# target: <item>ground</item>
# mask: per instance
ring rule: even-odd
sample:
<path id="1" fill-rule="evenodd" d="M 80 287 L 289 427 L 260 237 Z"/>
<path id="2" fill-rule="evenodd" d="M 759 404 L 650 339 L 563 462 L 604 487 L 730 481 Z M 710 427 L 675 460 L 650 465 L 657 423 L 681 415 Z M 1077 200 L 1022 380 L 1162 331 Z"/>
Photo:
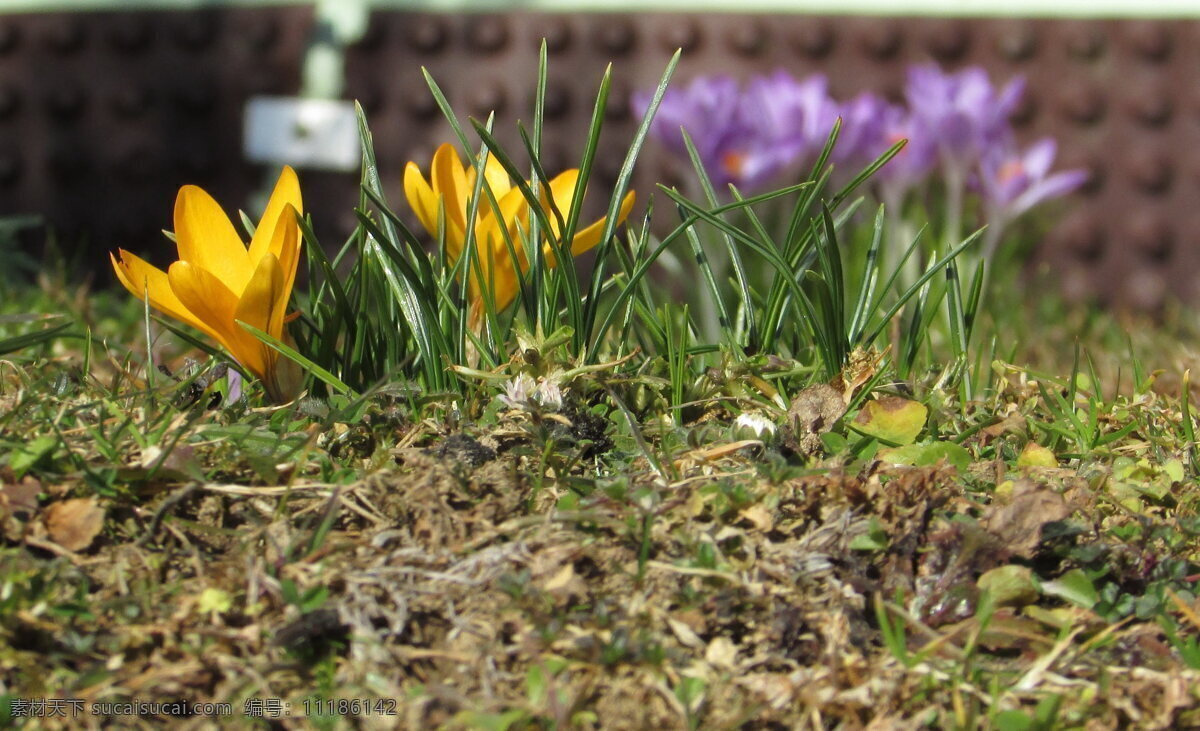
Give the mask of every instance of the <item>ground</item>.
<path id="1" fill-rule="evenodd" d="M 962 408 L 922 383 L 912 383 L 928 410 L 917 438 L 898 449 L 860 433 L 835 399 L 862 386 L 875 404 L 910 403 L 911 387 L 847 377 L 799 390 L 776 435 L 738 432 L 719 398 L 684 410 L 678 421 L 635 406 L 647 386 L 613 373 L 569 383 L 562 409 L 511 408 L 481 389 L 463 400 L 418 402 L 404 389 L 378 394 L 351 414 L 335 397 L 282 408 L 225 402 L 218 382 L 139 381 L 123 362 L 96 363 L 86 376 L 77 357 L 50 352 L 3 366 L 3 436 L 11 448 L 0 498 L 5 543 L 0 569 L 0 668 L 9 719 L 33 728 L 73 727 L 107 709 L 117 727 L 158 727 L 172 713 L 185 728 L 229 725 L 336 728 L 1177 728 L 1199 725 L 1198 492 L 1179 379 L 1164 373 L 1106 395 L 1077 373 L 1076 385 L 996 362 L 996 389 Z M 38 699 L 82 700 L 80 718 L 54 718 Z M 219 705 L 133 709 L 98 705 L 131 701 Z"/>

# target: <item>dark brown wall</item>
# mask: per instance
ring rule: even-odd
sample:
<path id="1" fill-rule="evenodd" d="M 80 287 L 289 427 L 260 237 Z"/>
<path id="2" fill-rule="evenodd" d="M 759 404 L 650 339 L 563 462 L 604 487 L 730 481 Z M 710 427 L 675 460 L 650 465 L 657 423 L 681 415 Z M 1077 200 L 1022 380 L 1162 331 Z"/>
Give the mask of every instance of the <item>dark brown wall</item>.
<path id="1" fill-rule="evenodd" d="M 676 80 L 716 71 L 743 77 L 782 66 L 797 75 L 824 71 L 839 99 L 868 88 L 898 97 L 908 63 L 933 59 L 951 68 L 980 63 L 999 81 L 1020 73 L 1029 79 L 1027 101 L 1014 119 L 1023 142 L 1048 134 L 1059 138 L 1061 167 L 1087 166 L 1093 181 L 1073 198 L 1038 250 L 1070 295 L 1095 294 L 1106 302 L 1153 307 L 1168 291 L 1195 301 L 1200 292 L 1200 21 L 965 20 L 706 15 L 435 15 L 377 11 L 366 36 L 347 52 L 347 96 L 360 99 L 368 113 L 392 202 L 403 211 L 399 177 L 406 159 L 426 165 L 433 148 L 451 137 L 419 73 L 427 65 L 461 115 L 483 116 L 495 108 L 502 141 L 515 144 L 515 119 L 529 120 L 539 41 L 548 38 L 550 57 L 545 160 L 552 169 L 577 164 L 597 84 L 607 62 L 613 62 L 614 83 L 596 183 L 612 182 L 634 127 L 627 105 L 629 91 L 654 84 L 676 46 L 686 50 Z M 302 51 L 313 29 L 307 8 L 251 9 L 0 17 L 0 213 L 39 212 L 66 235 L 87 234 L 96 253 L 118 245 L 142 251 L 158 246 L 160 228 L 168 228 L 175 190 L 185 181 L 203 184 L 223 203 L 241 204 L 265 174 L 241 158 L 241 107 L 250 94 L 297 94 Z M 306 201 L 329 245 L 353 225 L 354 177 L 301 171 Z M 675 182 L 683 168 L 650 143 L 639 170 L 636 187 L 644 194 L 658 181 Z"/>

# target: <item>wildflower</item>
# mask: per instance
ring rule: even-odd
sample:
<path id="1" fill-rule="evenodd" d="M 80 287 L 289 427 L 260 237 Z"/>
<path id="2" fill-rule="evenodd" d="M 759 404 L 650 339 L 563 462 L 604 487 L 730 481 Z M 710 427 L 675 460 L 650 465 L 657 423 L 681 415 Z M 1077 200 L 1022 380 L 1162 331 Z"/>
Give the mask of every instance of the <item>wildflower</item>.
<path id="1" fill-rule="evenodd" d="M 241 399 L 243 394 L 243 380 L 241 375 L 237 370 L 230 369 L 227 373 L 227 388 L 228 392 L 225 402 L 227 406 L 235 403 Z"/>
<path id="2" fill-rule="evenodd" d="M 197 328 L 219 343 L 244 368 L 262 381 L 270 397 L 280 403 L 294 396 L 300 384 L 300 370 L 237 323 L 241 321 L 285 342 L 291 342 L 283 324 L 298 265 L 301 241 L 297 216 L 302 210 L 301 193 L 295 172 L 285 165 L 248 248 L 224 212 L 207 192 L 191 184 L 180 189 L 174 209 L 174 223 L 179 259 L 164 272 L 123 249 L 110 256 L 117 277 L 132 294 L 168 316 Z"/>
<path id="3" fill-rule="evenodd" d="M 523 276 L 529 267 L 520 232 L 528 230 L 529 206 L 520 189 L 512 185 L 506 170 L 490 155 L 484 169 L 485 183 L 497 201 L 496 209 L 485 196 L 478 206 L 474 229 L 476 254 L 468 279 L 468 295 L 471 302 L 471 321 L 477 325 L 482 321 L 485 287 L 491 294 L 496 310 L 502 310 L 512 302 L 520 288 L 518 277 Z M 430 177 L 427 181 L 415 162 L 406 164 L 404 179 L 405 195 L 422 225 L 432 236 L 444 239 L 448 265 L 453 266 L 462 254 L 466 244 L 467 217 L 476 179 L 476 167 L 463 164 L 452 146 L 448 143 L 440 146 L 433 156 Z M 556 176 L 543 188 L 543 205 L 548 212 L 550 200 L 565 217 L 578 184 L 579 170 L 571 169 Z M 598 245 L 606 220 L 601 219 L 576 231 L 570 245 L 571 254 L 578 255 Z M 618 217 L 618 224 L 626 219 L 635 200 L 632 190 L 623 198 Z M 552 268 L 557 263 L 552 249 L 547 242 L 543 247 L 546 264 Z M 560 234 L 556 217 L 549 215 L 552 236 L 558 238 Z M 439 231 L 439 209 L 444 208 L 445 231 Z M 517 262 L 512 260 L 505 233 L 517 257 Z"/>
<path id="4" fill-rule="evenodd" d="M 978 183 L 984 202 L 994 219 L 1012 220 L 1044 200 L 1067 194 L 1083 184 L 1087 177 L 1087 171 L 1079 169 L 1049 174 L 1056 154 L 1056 142 L 1050 138 L 1043 138 L 1022 152 L 1010 147 L 996 147 L 986 153 L 980 161 Z"/>
<path id="5" fill-rule="evenodd" d="M 742 168 L 747 141 L 751 132 L 740 113 L 742 93 L 738 83 L 729 76 L 698 76 L 684 88 L 670 87 L 665 91 L 649 132 L 669 150 L 683 159 L 688 159 L 682 130 L 687 132 L 707 173 L 719 184 L 733 183 L 745 186 L 748 180 Z M 633 93 L 631 105 L 636 115 L 644 115 L 653 95 L 649 91 Z"/>
<path id="6" fill-rule="evenodd" d="M 756 439 L 768 440 L 774 436 L 777 428 L 775 423 L 762 414 L 755 412 L 743 412 L 736 417 L 734 423 L 734 432 Z"/>
<path id="7" fill-rule="evenodd" d="M 557 378 L 553 376 L 536 379 L 522 372 L 504 385 L 504 393 L 499 396 L 500 401 L 510 408 L 525 411 L 545 409 L 549 411 L 556 411 L 562 408 L 563 395 Z"/>
<path id="8" fill-rule="evenodd" d="M 555 411 L 561 409 L 563 402 L 563 396 L 562 391 L 557 382 L 549 378 L 540 378 L 535 394 L 535 398 L 540 405 L 550 410 Z"/>
<path id="9" fill-rule="evenodd" d="M 829 96 L 827 78 L 821 74 L 814 74 L 800 81 L 787 72 L 780 70 L 768 76 L 758 76 L 748 83 L 741 112 L 747 125 L 757 134 L 761 154 L 771 156 L 781 167 L 803 156 L 813 156 L 824 147 L 839 115 L 838 104 Z"/>
<path id="10" fill-rule="evenodd" d="M 537 384 L 533 378 L 525 373 L 521 373 L 504 384 L 504 394 L 499 396 L 500 401 L 510 408 L 514 409 L 523 410 L 527 408 L 531 402 Z"/>
<path id="11" fill-rule="evenodd" d="M 924 128 L 915 122 L 913 115 L 902 106 L 887 104 L 879 112 L 879 138 L 868 148 L 877 156 L 899 141 L 905 141 L 904 147 L 878 171 L 877 178 L 883 190 L 883 197 L 888 204 L 898 206 L 906 192 L 923 182 L 934 168 L 937 156 L 937 140 Z"/>
<path id="12" fill-rule="evenodd" d="M 706 172 L 718 184 L 732 183 L 743 189 L 752 189 L 771 179 L 803 156 L 820 149 L 827 140 L 838 114 L 837 104 L 828 96 L 826 77 L 817 74 L 800 82 L 783 70 L 771 75 L 756 77 L 742 90 L 734 80 L 726 76 L 700 76 L 683 89 L 668 88 L 651 125 L 651 133 L 671 151 L 682 157 L 687 155 L 681 129 L 685 129 L 692 139 Z M 651 93 L 641 92 L 633 94 L 632 107 L 642 114 L 649 105 Z"/>
<path id="13" fill-rule="evenodd" d="M 924 132 L 936 140 L 945 164 L 970 165 L 990 146 L 1007 142 L 1012 137 L 1008 119 L 1024 92 L 1024 80 L 1017 77 L 997 92 L 983 68 L 973 67 L 954 73 L 943 73 L 936 65 L 919 65 L 909 69 L 905 94 L 915 121 Z"/>
<path id="14" fill-rule="evenodd" d="M 838 114 L 842 120 L 842 125 L 837 143 L 830 157 L 836 161 L 851 161 L 865 163 L 871 162 L 886 150 L 890 145 L 885 144 L 885 115 L 890 106 L 887 101 L 878 95 L 870 92 L 864 92 L 839 106 Z"/>
<path id="15" fill-rule="evenodd" d="M 1064 195 L 1073 191 L 1087 180 L 1087 171 L 1079 169 L 1049 174 L 1056 154 L 1056 142 L 1050 138 L 1043 138 L 1022 152 L 1011 146 L 997 146 L 985 153 L 980 162 L 976 184 L 979 190 L 990 227 L 985 242 L 985 256 L 989 258 L 998 244 L 1003 227 L 1044 200 Z"/>

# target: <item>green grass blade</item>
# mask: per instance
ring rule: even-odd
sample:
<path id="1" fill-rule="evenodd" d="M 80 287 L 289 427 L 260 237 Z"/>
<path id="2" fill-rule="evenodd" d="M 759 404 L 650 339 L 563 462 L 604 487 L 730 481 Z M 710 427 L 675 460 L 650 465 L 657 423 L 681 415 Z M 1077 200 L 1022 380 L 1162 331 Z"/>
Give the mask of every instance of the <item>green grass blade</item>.
<path id="1" fill-rule="evenodd" d="M 848 341 L 852 346 L 858 344 L 860 336 L 870 315 L 868 305 L 873 299 L 878 279 L 879 255 L 882 245 L 885 219 L 884 208 L 881 204 L 877 209 L 873 225 L 872 240 L 867 253 L 858 296 L 855 303 L 848 333 Z"/>
<path id="2" fill-rule="evenodd" d="M 918 280 L 905 291 L 894 305 L 886 311 L 880 321 L 864 341 L 869 343 L 874 341 L 905 303 L 950 261 L 979 239 L 983 229 L 972 234 L 938 260 L 930 265 Z"/>
<path id="3" fill-rule="evenodd" d="M 73 324 L 70 322 L 64 322 L 46 329 L 6 338 L 0 340 L 0 356 L 10 354 L 35 345 L 48 342 L 59 336 Z M 38 316 L 47 319 L 60 317 L 56 315 L 50 316 Z M 147 369 L 152 369 L 154 364 L 150 364 Z"/>
<path id="4" fill-rule="evenodd" d="M 629 187 L 634 167 L 650 129 L 651 123 L 681 56 L 681 50 L 676 50 L 663 73 L 629 147 L 615 184 L 597 251 L 596 260 L 600 268 L 607 259 L 612 239 L 618 223 L 617 219 L 622 201 Z M 577 341 L 587 346 L 587 361 L 594 362 L 598 349 L 593 338 L 593 327 L 598 313 L 602 276 L 593 276 L 583 316 L 582 338 Z"/>
<path id="5" fill-rule="evenodd" d="M 749 280 L 740 253 L 733 240 L 727 233 L 721 232 L 722 241 L 725 245 L 740 293 L 743 305 L 741 309 L 745 322 L 742 330 L 753 338 L 755 331 L 755 311 L 751 296 Z M 682 132 L 686 149 L 706 199 L 710 207 L 718 206 L 718 202 L 713 185 L 690 135 L 685 128 Z M 757 224 L 761 233 L 765 235 L 765 229 L 761 229 L 761 224 L 755 216 L 753 223 Z M 737 190 L 731 186 L 731 194 L 738 198 Z M 756 344 L 752 342 L 747 344 L 752 350 L 756 349 Z"/>
<path id="6" fill-rule="evenodd" d="M 250 333 L 257 339 L 289 359 L 339 393 L 350 395 L 354 397 L 359 396 L 356 392 L 331 373 L 305 357 L 278 339 L 255 327 L 239 320 L 234 320 L 237 324 Z"/>

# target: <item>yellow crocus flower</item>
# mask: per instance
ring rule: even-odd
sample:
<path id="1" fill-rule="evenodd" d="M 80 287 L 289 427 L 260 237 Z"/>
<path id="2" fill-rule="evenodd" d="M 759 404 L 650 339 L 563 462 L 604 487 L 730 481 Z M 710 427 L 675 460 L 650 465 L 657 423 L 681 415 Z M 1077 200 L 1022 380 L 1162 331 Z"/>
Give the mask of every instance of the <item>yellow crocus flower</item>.
<path id="1" fill-rule="evenodd" d="M 468 291 L 471 302 L 471 321 L 477 325 L 482 321 L 483 297 L 480 280 L 486 281 L 498 311 L 509 305 L 519 292 L 519 278 L 529 269 L 525 251 L 519 237 L 519 230 L 528 230 L 529 203 L 494 156 L 489 156 L 484 171 L 486 185 L 490 188 L 498 204 L 495 211 L 486 197 L 478 205 L 475 226 L 477 270 L 473 265 L 468 281 Z M 426 179 L 415 162 L 407 162 L 404 175 L 404 193 L 423 227 L 434 237 L 438 237 L 439 207 L 444 206 L 446 259 L 452 267 L 464 250 L 470 198 L 474 190 L 476 171 L 473 165 L 464 165 L 451 144 L 441 144 L 433 156 L 430 178 Z M 565 217 L 575 192 L 580 171 L 571 168 L 552 179 L 547 186 L 550 198 Z M 574 256 L 585 252 L 599 243 L 605 223 L 603 218 L 575 232 L 569 248 Z M 625 221 L 636 198 L 632 191 L 623 198 L 617 224 Z M 549 244 L 543 244 L 546 265 L 553 267 L 557 263 Z M 512 239 L 518 262 L 512 262 L 503 231 Z M 548 215 L 554 238 L 559 236 L 558 221 L 553 215 Z M 544 189 L 542 195 L 546 212 L 550 210 Z"/>
<path id="2" fill-rule="evenodd" d="M 132 294 L 168 316 L 192 326 L 214 339 L 246 369 L 262 381 L 270 397 L 281 403 L 295 396 L 301 381 L 298 367 L 237 324 L 240 320 L 285 342 L 291 342 L 285 330 L 285 314 L 299 263 L 301 239 L 297 216 L 303 209 L 298 179 L 293 169 L 285 166 L 247 248 L 227 215 L 207 192 L 191 184 L 179 190 L 174 209 L 174 226 L 179 258 L 165 272 L 123 249 L 110 257 L 118 279 Z"/>

